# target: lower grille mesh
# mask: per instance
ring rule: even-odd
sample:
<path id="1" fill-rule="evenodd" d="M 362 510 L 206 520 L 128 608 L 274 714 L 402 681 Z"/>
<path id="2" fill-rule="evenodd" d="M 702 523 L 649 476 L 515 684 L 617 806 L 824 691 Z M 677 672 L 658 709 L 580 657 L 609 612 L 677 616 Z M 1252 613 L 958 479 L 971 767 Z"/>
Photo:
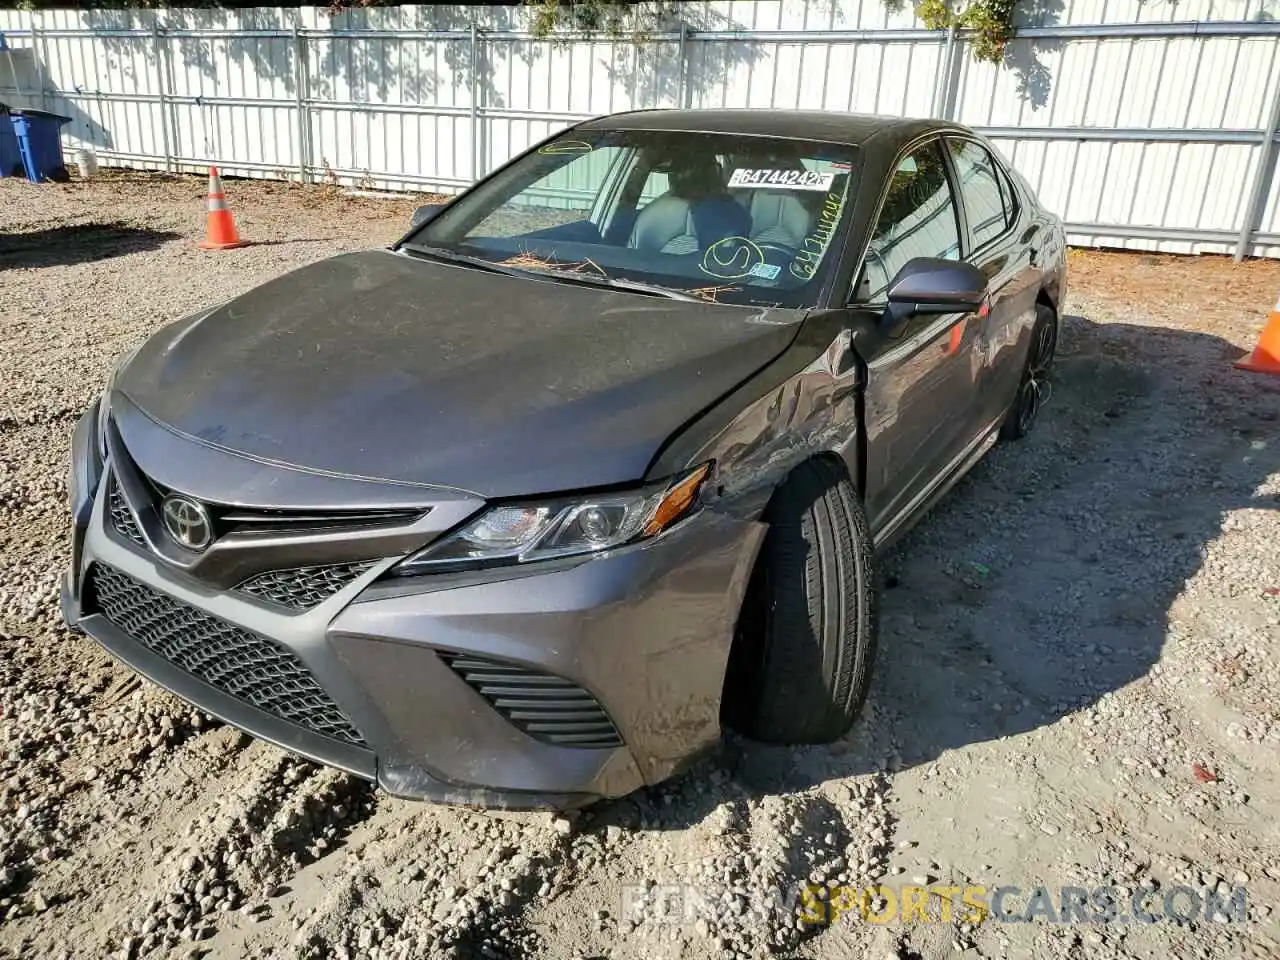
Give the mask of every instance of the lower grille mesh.
<path id="1" fill-rule="evenodd" d="M 535 739 L 552 745 L 585 748 L 609 748 L 621 745 L 622 740 L 615 726 L 596 699 L 588 692 L 566 679 L 507 663 L 470 656 L 441 654 L 453 671 L 509 721 Z"/>
<path id="2" fill-rule="evenodd" d="M 333 740 L 363 746 L 365 741 L 294 653 L 254 633 L 235 626 L 166 595 L 104 564 L 96 563 L 89 570 L 85 594 L 85 613 L 99 612 L 135 641 L 198 679 L 258 709 Z"/>
<path id="3" fill-rule="evenodd" d="M 109 477 L 107 506 L 111 525 L 116 532 L 137 546 L 145 548 L 146 544 L 143 535 L 131 510 L 124 498 L 114 474 Z"/>
<path id="4" fill-rule="evenodd" d="M 302 567 L 268 571 L 254 576 L 237 585 L 237 590 L 280 605 L 301 610 L 308 609 L 324 601 L 373 566 L 374 560 L 352 563 Z"/>

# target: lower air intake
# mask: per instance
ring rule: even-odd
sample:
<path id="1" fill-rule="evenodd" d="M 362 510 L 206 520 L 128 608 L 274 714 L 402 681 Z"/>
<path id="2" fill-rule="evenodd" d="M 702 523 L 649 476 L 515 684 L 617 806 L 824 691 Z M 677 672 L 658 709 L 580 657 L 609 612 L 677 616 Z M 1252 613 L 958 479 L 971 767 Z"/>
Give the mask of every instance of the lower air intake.
<path id="1" fill-rule="evenodd" d="M 363 746 L 365 741 L 304 665 L 291 651 L 265 638 L 213 616 L 165 594 L 109 566 L 97 562 L 90 567 L 84 592 L 86 614 L 98 612 L 135 642 L 207 684 L 262 711 L 336 741 Z"/>
<path id="2" fill-rule="evenodd" d="M 556 746 L 584 748 L 613 748 L 621 745 L 622 740 L 615 726 L 601 706 L 590 693 L 566 679 L 512 664 L 466 655 L 442 654 L 443 658 L 453 671 L 509 721 L 534 739 Z"/>

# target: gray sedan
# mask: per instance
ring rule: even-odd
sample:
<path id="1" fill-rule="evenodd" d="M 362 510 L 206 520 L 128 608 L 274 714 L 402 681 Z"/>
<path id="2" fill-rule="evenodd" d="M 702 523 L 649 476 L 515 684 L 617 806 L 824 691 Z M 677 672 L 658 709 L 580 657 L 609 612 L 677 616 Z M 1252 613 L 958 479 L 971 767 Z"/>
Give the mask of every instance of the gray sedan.
<path id="1" fill-rule="evenodd" d="M 583 122 L 534 147 L 447 204 L 420 209 L 411 232 L 391 248 L 344 255 L 304 267 L 162 329 L 123 361 L 75 431 L 70 489 L 74 548 L 62 595 L 64 617 L 136 670 L 206 711 L 282 747 L 371 779 L 395 795 L 460 803 L 570 807 L 670 777 L 719 741 L 724 724 L 766 742 L 822 743 L 844 736 L 866 696 L 876 644 L 876 558 L 998 440 L 1026 434 L 1045 400 L 1065 285 L 1063 228 L 988 144 L 963 126 L 819 112 L 640 111 Z"/>

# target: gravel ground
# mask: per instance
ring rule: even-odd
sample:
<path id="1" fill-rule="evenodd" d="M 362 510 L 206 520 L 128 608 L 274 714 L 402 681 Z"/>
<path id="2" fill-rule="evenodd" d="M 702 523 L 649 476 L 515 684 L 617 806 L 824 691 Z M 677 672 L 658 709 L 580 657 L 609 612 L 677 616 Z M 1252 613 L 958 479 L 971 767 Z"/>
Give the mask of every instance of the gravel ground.
<path id="1" fill-rule="evenodd" d="M 1280 893 L 1280 380 L 1232 371 L 1229 362 L 1251 346 L 1280 283 L 1280 264 L 1076 252 L 1056 391 L 1034 436 L 991 454 L 884 562 L 885 600 L 880 665 L 866 715 L 846 740 L 825 748 L 767 749 L 738 742 L 676 781 L 568 819 L 450 809 L 389 799 L 353 778 L 300 761 L 198 714 L 123 669 L 58 621 L 55 583 L 67 559 L 64 476 L 71 425 L 103 385 L 115 358 L 166 320 L 236 293 L 302 262 L 394 239 L 415 201 L 351 200 L 330 189 L 228 181 L 228 194 L 250 248 L 202 253 L 203 181 L 123 174 L 91 183 L 40 187 L 0 180 L 0 806 L 0 956 L 567 957 L 1063 958 L 1276 957 L 1280 930 L 1271 908 Z M 1247 889 L 1248 921 L 1079 924 L 978 922 L 874 923 L 848 914 L 834 924 L 806 924 L 776 905 L 800 884 L 874 884 L 1021 886 L 1047 886 Z M 642 904 L 680 883 L 708 896 L 697 910 L 663 919 Z"/>

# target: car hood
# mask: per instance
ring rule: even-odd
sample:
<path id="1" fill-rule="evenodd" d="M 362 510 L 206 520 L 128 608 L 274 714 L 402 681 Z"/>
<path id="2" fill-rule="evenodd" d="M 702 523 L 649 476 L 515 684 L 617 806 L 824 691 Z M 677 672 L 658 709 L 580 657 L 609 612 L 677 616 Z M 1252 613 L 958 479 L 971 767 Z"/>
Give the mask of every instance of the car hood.
<path id="1" fill-rule="evenodd" d="M 174 323 L 151 338 L 118 374 L 114 386 L 153 421 L 194 441 L 262 461 L 353 477 L 451 487 L 489 498 L 537 494 L 640 480 L 656 452 L 680 426 L 784 351 L 803 319 L 800 312 L 688 302 L 534 279 L 514 278 L 380 250 L 338 256 L 291 272 L 237 297 L 193 321 Z"/>

